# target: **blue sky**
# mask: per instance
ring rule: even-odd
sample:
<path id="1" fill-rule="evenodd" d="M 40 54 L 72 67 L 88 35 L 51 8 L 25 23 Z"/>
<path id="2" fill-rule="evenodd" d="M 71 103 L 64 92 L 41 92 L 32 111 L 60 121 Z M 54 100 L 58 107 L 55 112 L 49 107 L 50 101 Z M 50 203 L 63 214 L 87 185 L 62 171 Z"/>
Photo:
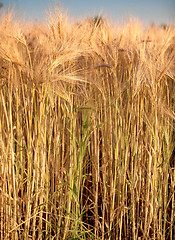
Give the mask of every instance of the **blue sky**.
<path id="1" fill-rule="evenodd" d="M 175 23 L 175 0 L 85 0 L 60 0 L 62 6 L 65 11 L 69 10 L 68 11 L 68 16 L 73 17 L 80 18 L 90 16 L 95 16 L 100 13 L 105 16 L 108 16 L 109 19 L 116 22 L 121 22 L 131 16 L 140 19 L 144 24 L 148 24 L 153 22 L 157 24 L 168 23 Z M 54 6 L 56 1 L 54 0 L 0 0 L 4 5 L 5 8 L 11 7 L 15 7 L 15 11 L 21 16 L 28 20 L 34 20 L 36 19 L 41 20 L 47 17 L 46 13 L 48 10 L 49 6 Z"/>

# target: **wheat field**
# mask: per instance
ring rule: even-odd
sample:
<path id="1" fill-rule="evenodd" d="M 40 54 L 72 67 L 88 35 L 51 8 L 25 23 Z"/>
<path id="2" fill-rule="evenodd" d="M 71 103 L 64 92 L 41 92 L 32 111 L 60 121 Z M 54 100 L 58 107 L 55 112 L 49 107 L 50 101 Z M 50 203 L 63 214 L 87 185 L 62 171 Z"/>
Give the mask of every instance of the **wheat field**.
<path id="1" fill-rule="evenodd" d="M 86 239 L 91 240 L 138 239 L 175 239 L 175 98 L 175 28 L 171 26 L 164 28 L 156 26 L 143 27 L 139 21 L 130 20 L 126 23 L 116 27 L 101 18 L 84 19 L 80 23 L 70 22 L 64 12 L 58 11 L 49 15 L 49 21 L 42 24 L 22 23 L 10 12 L 1 16 L 0 23 L 0 239 L 6 240 L 27 239 Z"/>

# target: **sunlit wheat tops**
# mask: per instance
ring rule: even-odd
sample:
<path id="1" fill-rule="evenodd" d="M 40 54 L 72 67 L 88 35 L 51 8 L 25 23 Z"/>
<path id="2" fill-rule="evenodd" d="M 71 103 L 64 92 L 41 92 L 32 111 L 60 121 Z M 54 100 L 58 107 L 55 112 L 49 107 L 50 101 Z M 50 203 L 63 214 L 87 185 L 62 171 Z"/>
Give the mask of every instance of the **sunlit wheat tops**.
<path id="1" fill-rule="evenodd" d="M 33 24 L 29 23 L 22 25 L 9 14 L 1 16 L 0 27 L 0 239 L 89 239 L 161 239 L 168 239 L 173 240 L 175 236 L 175 173 L 174 168 L 175 154 L 175 36 L 175 30 L 173 26 L 162 28 L 154 26 L 143 28 L 140 23 L 132 20 L 125 25 L 115 28 L 101 17 L 84 20 L 78 24 L 70 23 L 62 12 L 51 13 L 49 17 L 49 24 Z"/>

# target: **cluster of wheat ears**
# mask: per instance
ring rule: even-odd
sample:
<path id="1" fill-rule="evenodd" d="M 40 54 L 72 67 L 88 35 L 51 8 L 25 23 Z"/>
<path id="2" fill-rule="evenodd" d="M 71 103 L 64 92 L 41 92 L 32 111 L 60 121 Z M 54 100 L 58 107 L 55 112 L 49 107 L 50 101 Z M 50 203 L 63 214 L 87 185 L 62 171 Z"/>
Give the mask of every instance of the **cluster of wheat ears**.
<path id="1" fill-rule="evenodd" d="M 154 26 L 143 28 L 139 22 L 129 21 L 125 24 L 115 27 L 102 19 L 84 20 L 78 24 L 68 21 L 66 15 L 60 12 L 50 14 L 48 23 L 40 24 L 22 23 L 18 20 L 13 18 L 10 13 L 1 16 L 0 23 L 0 239 L 68 239 L 112 239 L 168 239 L 173 240 L 175 235 L 175 172 L 174 168 L 175 124 L 175 27 L 162 28 Z"/>

